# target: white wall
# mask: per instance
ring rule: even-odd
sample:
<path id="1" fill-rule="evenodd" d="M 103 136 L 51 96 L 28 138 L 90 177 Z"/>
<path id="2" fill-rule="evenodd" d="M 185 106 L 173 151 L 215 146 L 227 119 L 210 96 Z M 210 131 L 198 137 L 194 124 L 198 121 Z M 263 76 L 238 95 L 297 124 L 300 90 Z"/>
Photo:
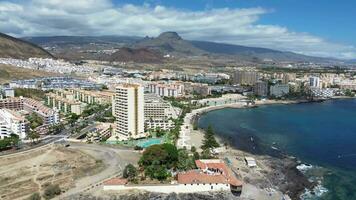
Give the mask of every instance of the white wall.
<path id="1" fill-rule="evenodd" d="M 132 185 L 128 186 L 122 185 L 104 185 L 104 190 L 119 190 L 117 191 L 135 189 L 149 191 L 149 192 L 168 193 L 192 193 L 196 192 L 217 191 L 229 191 L 230 189 L 230 185 L 228 184 L 197 184 L 192 184 L 194 185 L 189 184 L 183 185 L 185 184 L 173 184 L 169 185 Z"/>

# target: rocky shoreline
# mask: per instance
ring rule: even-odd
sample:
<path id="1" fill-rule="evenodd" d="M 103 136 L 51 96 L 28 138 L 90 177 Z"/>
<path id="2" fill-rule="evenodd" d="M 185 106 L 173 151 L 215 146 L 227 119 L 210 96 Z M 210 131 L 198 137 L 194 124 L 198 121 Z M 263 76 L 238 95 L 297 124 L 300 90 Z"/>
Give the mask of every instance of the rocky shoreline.
<path id="1" fill-rule="evenodd" d="M 247 178 L 242 176 L 241 177 L 245 183 L 250 183 L 262 189 L 271 187 L 287 195 L 293 199 L 300 199 L 301 196 L 307 189 L 311 191 L 318 184 L 314 182 L 310 182 L 306 176 L 302 172 L 297 169 L 297 166 L 301 164 L 297 159 L 277 149 L 265 144 L 258 138 L 256 136 L 239 134 L 241 135 L 237 141 L 232 138 L 221 138 L 218 134 L 217 137 L 221 145 L 228 144 L 229 152 L 221 154 L 221 158 L 231 157 L 232 159 L 237 156 L 250 156 L 254 157 L 265 166 L 269 170 L 263 170 L 263 178 L 267 179 L 262 181 L 261 177 L 256 178 L 248 176 Z M 201 115 L 202 115 L 213 110 L 228 108 L 246 108 L 257 107 L 261 105 L 284 104 L 291 104 L 306 103 L 321 102 L 325 100 L 301 101 L 280 101 L 268 100 L 258 102 L 253 106 L 245 106 L 233 104 L 229 105 L 210 107 L 201 110 L 195 113 L 191 117 L 191 124 L 196 126 Z M 232 165 L 233 167 L 238 168 L 239 166 Z M 203 134 L 203 130 L 198 131 Z"/>

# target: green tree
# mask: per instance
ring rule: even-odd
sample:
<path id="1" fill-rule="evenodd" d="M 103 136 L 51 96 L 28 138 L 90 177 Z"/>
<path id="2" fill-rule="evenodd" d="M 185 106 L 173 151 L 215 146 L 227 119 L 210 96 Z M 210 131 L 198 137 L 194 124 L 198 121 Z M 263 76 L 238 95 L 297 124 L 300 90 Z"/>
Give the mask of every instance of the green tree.
<path id="1" fill-rule="evenodd" d="M 52 184 L 48 185 L 45 189 L 43 196 L 46 199 L 51 199 L 60 194 L 61 193 L 61 189 L 60 189 L 59 185 L 55 184 L 57 185 L 53 185 Z"/>
<path id="2" fill-rule="evenodd" d="M 5 150 L 12 147 L 17 146 L 19 144 L 20 140 L 18 136 L 19 135 L 11 134 L 10 137 L 7 137 L 1 140 L 0 141 L 0 150 Z"/>
<path id="3" fill-rule="evenodd" d="M 30 125 L 31 129 L 34 129 L 38 127 L 39 126 L 43 125 L 43 120 L 40 116 L 33 112 L 34 113 L 32 113 L 25 118 L 30 122 Z"/>
<path id="4" fill-rule="evenodd" d="M 180 149 L 178 152 L 178 158 L 177 169 L 182 170 L 186 170 L 193 169 L 195 166 L 194 158 L 193 157 L 188 155 L 188 152 L 184 149 Z"/>
<path id="5" fill-rule="evenodd" d="M 78 121 L 76 120 L 78 120 L 80 116 L 74 113 L 70 113 L 68 118 L 68 122 L 72 125 L 76 122 Z"/>
<path id="6" fill-rule="evenodd" d="M 137 175 L 137 170 L 132 164 L 128 164 L 128 166 L 127 164 L 123 172 L 123 178 L 125 178 L 129 180 L 130 181 L 136 180 L 135 179 Z"/>
<path id="7" fill-rule="evenodd" d="M 194 152 L 193 155 L 194 160 L 196 160 L 200 159 L 200 156 L 198 152 Z"/>
<path id="8" fill-rule="evenodd" d="M 30 131 L 28 135 L 28 137 L 32 142 L 33 143 L 40 138 L 40 135 L 35 131 Z"/>
<path id="9" fill-rule="evenodd" d="M 216 140 L 214 136 L 215 134 L 213 129 L 211 125 L 209 125 L 206 132 L 205 133 L 203 143 L 204 144 L 200 147 L 204 150 L 209 149 L 216 148 L 220 146 L 218 142 Z"/>
<path id="10" fill-rule="evenodd" d="M 204 150 L 203 150 L 200 156 L 200 159 L 211 159 L 212 158 L 210 149 L 206 149 Z"/>
<path id="11" fill-rule="evenodd" d="M 174 145 L 166 143 L 167 144 L 153 145 L 149 147 L 144 151 L 142 156 L 139 161 L 139 163 L 140 167 L 144 168 L 145 174 L 151 178 L 154 179 L 162 180 L 162 178 L 167 177 L 168 177 L 169 173 L 168 174 L 167 169 L 172 169 L 176 167 L 178 160 L 178 151 L 176 147 Z"/>

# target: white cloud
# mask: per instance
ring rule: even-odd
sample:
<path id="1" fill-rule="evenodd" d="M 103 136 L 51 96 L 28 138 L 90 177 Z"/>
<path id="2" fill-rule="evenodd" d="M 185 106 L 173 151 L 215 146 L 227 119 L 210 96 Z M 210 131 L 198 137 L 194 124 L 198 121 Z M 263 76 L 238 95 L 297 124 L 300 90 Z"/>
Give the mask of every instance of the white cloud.
<path id="1" fill-rule="evenodd" d="M 6 1 L 0 2 L 0 31 L 17 36 L 56 35 L 116 35 L 155 36 L 165 31 L 176 31 L 184 38 L 188 39 L 213 41 L 276 49 L 301 53 L 309 55 L 344 58 L 356 58 L 356 47 L 329 42 L 307 33 L 299 33 L 290 31 L 286 28 L 277 25 L 259 24 L 257 20 L 270 11 L 260 7 L 244 9 L 208 9 L 201 11 L 194 11 L 182 10 L 160 6 L 151 6 L 147 4 L 140 6 L 128 4 L 119 6 L 115 5 L 109 0 L 37 0 L 27 1 L 23 0 L 14 2 Z"/>

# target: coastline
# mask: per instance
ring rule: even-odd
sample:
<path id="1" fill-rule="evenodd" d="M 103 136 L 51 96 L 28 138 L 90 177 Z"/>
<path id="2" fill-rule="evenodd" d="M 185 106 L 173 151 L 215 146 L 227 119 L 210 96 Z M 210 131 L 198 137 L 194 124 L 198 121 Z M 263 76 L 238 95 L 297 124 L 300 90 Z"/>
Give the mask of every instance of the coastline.
<path id="1" fill-rule="evenodd" d="M 220 152 L 218 157 L 221 159 L 228 159 L 231 164 L 232 169 L 238 174 L 240 179 L 246 184 L 251 185 L 260 193 L 268 191 L 269 195 L 272 193 L 277 193 L 286 194 L 293 199 L 299 199 L 307 190 L 312 191 L 317 184 L 317 183 L 308 181 L 308 177 L 299 170 L 296 167 L 302 163 L 298 159 L 285 153 L 275 149 L 270 149 L 270 152 L 262 151 L 262 153 L 255 153 L 251 148 L 241 149 L 234 147 L 229 139 L 216 136 L 217 140 L 221 147 L 225 147 L 224 151 Z M 180 138 L 177 142 L 177 146 L 186 146 L 187 149 L 194 145 L 199 152 L 201 143 L 200 143 L 204 136 L 204 130 L 200 129 L 196 130 L 193 129 L 194 125 L 204 113 L 225 108 L 234 108 L 238 109 L 245 108 L 251 108 L 266 105 L 273 105 L 282 104 L 286 105 L 291 104 L 321 102 L 325 100 L 316 100 L 312 101 L 304 100 L 265 100 L 263 101 L 256 101 L 254 105 L 247 105 L 246 102 L 240 102 L 229 104 L 205 107 L 194 110 L 186 115 L 181 130 Z M 255 158 L 260 170 L 251 169 L 245 166 L 244 159 L 247 155 Z M 251 143 L 250 137 L 239 138 L 242 142 Z M 258 141 L 254 141 L 253 148 L 260 145 Z M 245 193 L 251 193 L 251 191 L 245 191 Z M 345 99 L 343 98 L 332 98 L 335 99 Z"/>

